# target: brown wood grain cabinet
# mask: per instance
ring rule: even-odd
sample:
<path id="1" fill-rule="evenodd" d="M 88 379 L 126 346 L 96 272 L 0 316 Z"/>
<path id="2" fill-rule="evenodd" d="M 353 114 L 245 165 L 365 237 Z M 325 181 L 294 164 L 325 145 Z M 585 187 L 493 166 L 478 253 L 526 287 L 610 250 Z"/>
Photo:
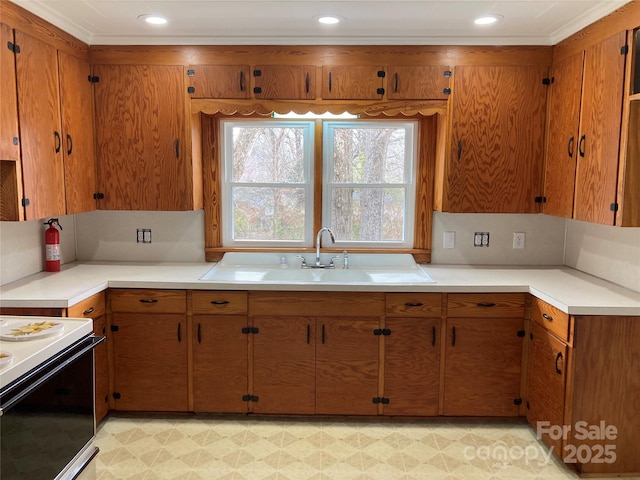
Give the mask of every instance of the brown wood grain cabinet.
<path id="1" fill-rule="evenodd" d="M 247 310 L 247 292 L 205 291 L 193 291 L 192 296 L 192 312 L 193 394 L 194 412 L 243 413 L 248 412 L 248 402 L 246 398 L 248 391 L 248 350 L 249 342 Z"/>
<path id="2" fill-rule="evenodd" d="M 250 67 L 247 65 L 189 65 L 187 69 L 188 91 L 190 98 L 208 98 L 215 99 L 219 98 L 234 99 L 247 99 L 251 97 L 251 86 Z"/>
<path id="3" fill-rule="evenodd" d="M 182 66 L 166 65 L 94 65 L 94 75 L 100 79 L 95 85 L 96 139 L 99 190 L 105 197 L 99 201 L 99 208 L 119 210 L 191 210 L 200 206 L 202 201 L 195 193 L 199 190 L 194 184 L 194 171 L 187 143 L 185 123 L 185 98 Z"/>
<path id="4" fill-rule="evenodd" d="M 254 86 L 253 91 L 255 98 L 265 99 L 288 100 L 310 100 L 316 98 L 316 67 L 312 65 L 257 65 L 253 68 Z"/>
<path id="5" fill-rule="evenodd" d="M 454 68 L 450 145 L 448 153 L 439 160 L 442 164 L 437 166 L 443 183 L 435 203 L 442 211 L 462 213 L 537 213 L 539 208 L 534 199 L 542 193 L 542 179 L 546 98 L 546 88 L 541 81 L 548 75 L 547 67 L 531 66 L 458 66 Z"/>
<path id="6" fill-rule="evenodd" d="M 448 294 L 445 342 L 444 415 L 465 416 L 518 416 L 522 400 L 521 389 L 522 354 L 524 334 L 525 294 L 488 294 Z"/>
<path id="7" fill-rule="evenodd" d="M 384 87 L 383 83 L 385 75 L 384 67 L 380 66 L 363 66 L 338 65 L 334 66 L 322 66 L 322 98 L 334 100 L 368 100 L 382 99 L 384 95 Z"/>
<path id="8" fill-rule="evenodd" d="M 115 410 L 132 411 L 172 411 L 183 412 L 188 411 L 188 340 L 186 306 L 186 292 L 178 290 L 126 289 L 114 289 L 109 292 L 111 338 L 113 349 L 113 406 Z"/>
<path id="9" fill-rule="evenodd" d="M 450 86 L 451 68 L 448 66 L 388 66 L 386 72 L 387 83 L 386 94 L 387 98 L 395 100 L 414 99 L 447 99 L 450 92 Z"/>

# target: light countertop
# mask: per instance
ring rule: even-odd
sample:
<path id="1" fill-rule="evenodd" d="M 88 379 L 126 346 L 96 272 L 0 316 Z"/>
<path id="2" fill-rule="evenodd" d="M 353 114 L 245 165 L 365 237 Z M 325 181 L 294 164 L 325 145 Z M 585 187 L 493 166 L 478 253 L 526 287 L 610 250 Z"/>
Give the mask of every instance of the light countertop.
<path id="1" fill-rule="evenodd" d="M 398 285 L 266 283 L 224 283 L 199 281 L 202 276 L 213 267 L 214 263 L 184 263 L 74 262 L 62 266 L 61 271 L 55 273 L 41 272 L 0 287 L 0 307 L 35 308 L 67 308 L 107 288 L 146 288 L 212 290 L 348 291 L 429 292 L 528 292 L 569 314 L 580 315 L 611 315 L 640 316 L 640 294 L 587 274 L 567 267 L 507 267 L 503 266 L 423 265 L 435 283 Z"/>

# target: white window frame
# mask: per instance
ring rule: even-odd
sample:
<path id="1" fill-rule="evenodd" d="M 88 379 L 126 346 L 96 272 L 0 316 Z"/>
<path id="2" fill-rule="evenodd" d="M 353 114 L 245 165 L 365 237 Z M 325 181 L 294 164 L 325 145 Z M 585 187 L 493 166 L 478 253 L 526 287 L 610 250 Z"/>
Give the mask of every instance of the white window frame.
<path id="1" fill-rule="evenodd" d="M 314 186 L 313 167 L 314 143 L 314 121 L 297 121 L 272 119 L 266 120 L 246 119 L 248 120 L 221 120 L 221 179 L 222 241 L 224 246 L 231 247 L 293 248 L 308 247 L 313 245 Z M 304 129 L 304 149 L 303 172 L 304 178 L 302 183 L 280 183 L 234 182 L 232 177 L 233 147 L 233 128 L 238 127 L 250 127 L 284 128 L 291 127 Z M 286 241 L 282 240 L 240 240 L 233 238 L 234 225 L 232 189 L 239 186 L 244 187 L 305 188 L 305 204 L 303 238 L 299 240 Z"/>
<path id="2" fill-rule="evenodd" d="M 404 188 L 405 192 L 403 239 L 399 241 L 353 241 L 336 238 L 336 247 L 353 248 L 390 248 L 405 249 L 414 247 L 416 183 L 416 175 L 418 159 L 418 121 L 378 120 L 371 121 L 356 120 L 352 121 L 323 121 L 323 179 L 322 222 L 323 226 L 331 227 L 332 222 L 331 213 L 331 193 L 333 187 L 376 188 Z M 404 183 L 378 183 L 374 184 L 354 183 L 333 183 L 333 149 L 334 131 L 338 128 L 366 128 L 368 127 L 383 128 L 388 127 L 397 128 L 401 127 L 405 129 L 405 140 Z"/>

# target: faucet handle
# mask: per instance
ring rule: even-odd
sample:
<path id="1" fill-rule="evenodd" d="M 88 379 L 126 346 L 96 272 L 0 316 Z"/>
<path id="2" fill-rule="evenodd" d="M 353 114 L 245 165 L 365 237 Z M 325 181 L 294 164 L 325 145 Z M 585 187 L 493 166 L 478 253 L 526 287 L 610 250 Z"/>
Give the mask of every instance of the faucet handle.
<path id="1" fill-rule="evenodd" d="M 349 269 L 349 258 L 348 253 L 345 249 L 343 252 L 343 261 L 344 261 L 343 265 L 343 269 Z"/>
<path id="2" fill-rule="evenodd" d="M 334 260 L 340 258 L 340 255 L 336 255 L 338 256 L 331 257 L 329 265 L 330 268 L 335 268 Z"/>
<path id="3" fill-rule="evenodd" d="M 304 257 L 301 255 L 297 255 L 296 258 L 302 260 L 300 267 L 302 268 L 306 268 L 307 266 L 305 257 Z"/>

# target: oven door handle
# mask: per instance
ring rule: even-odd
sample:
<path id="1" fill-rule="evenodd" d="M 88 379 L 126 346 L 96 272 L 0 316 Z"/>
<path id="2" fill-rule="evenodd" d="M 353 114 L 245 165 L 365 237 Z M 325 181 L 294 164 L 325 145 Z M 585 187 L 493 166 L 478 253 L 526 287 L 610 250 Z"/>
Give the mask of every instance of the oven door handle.
<path id="1" fill-rule="evenodd" d="M 84 347 L 73 355 L 54 368 L 19 391 L 15 396 L 10 398 L 0 406 L 0 417 L 14 405 L 33 391 L 45 382 L 85 354 L 92 350 L 106 339 L 107 337 L 91 335 L 88 339 L 90 340 L 90 344 Z M 42 366 L 45 368 L 46 364 Z"/>

